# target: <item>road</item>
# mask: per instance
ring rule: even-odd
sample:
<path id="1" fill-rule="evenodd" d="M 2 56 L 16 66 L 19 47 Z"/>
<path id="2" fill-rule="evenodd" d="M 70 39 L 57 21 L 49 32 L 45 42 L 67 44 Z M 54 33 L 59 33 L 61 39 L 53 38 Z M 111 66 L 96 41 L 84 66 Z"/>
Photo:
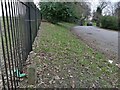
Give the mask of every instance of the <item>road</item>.
<path id="1" fill-rule="evenodd" d="M 110 30 L 102 29 L 97 27 L 91 26 L 76 26 L 72 28 L 72 30 L 76 35 L 77 33 L 78 37 L 84 41 L 89 45 L 94 48 L 100 51 L 110 58 L 111 59 L 117 59 L 118 53 L 118 33 L 119 32 Z"/>

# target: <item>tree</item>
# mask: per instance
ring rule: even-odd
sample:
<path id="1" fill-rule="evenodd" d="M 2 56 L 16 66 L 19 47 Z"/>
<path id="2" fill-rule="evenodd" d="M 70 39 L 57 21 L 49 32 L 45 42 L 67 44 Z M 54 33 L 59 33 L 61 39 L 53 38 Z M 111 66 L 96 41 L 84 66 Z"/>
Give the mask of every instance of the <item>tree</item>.
<path id="1" fill-rule="evenodd" d="M 41 2 L 40 5 L 42 16 L 43 18 L 53 23 L 55 23 L 59 21 L 64 20 L 66 21 L 67 19 L 72 17 L 73 15 L 72 11 L 72 7 L 69 7 L 68 4 L 70 3 L 65 3 L 61 2 L 57 3 L 59 2 Z"/>
<path id="2" fill-rule="evenodd" d="M 120 2 L 117 2 L 116 5 L 115 14 L 118 18 L 118 26 L 120 30 Z"/>
<path id="3" fill-rule="evenodd" d="M 43 18 L 51 22 L 56 23 L 60 21 L 68 21 L 73 22 L 77 20 L 78 20 L 83 17 L 87 18 L 90 12 L 90 8 L 88 4 L 85 2 L 41 2 L 39 3 L 41 10 L 41 11 Z"/>
<path id="4" fill-rule="evenodd" d="M 118 30 L 118 24 L 117 17 L 108 15 L 106 16 L 102 16 L 101 21 L 101 27 L 104 28 L 115 30 Z"/>
<path id="5" fill-rule="evenodd" d="M 86 18 L 87 20 L 90 15 L 90 11 L 91 11 L 90 7 L 90 3 L 88 2 L 77 2 L 73 3 L 74 5 L 74 11 L 75 15 L 78 19 L 80 21 L 78 21 L 82 26 L 85 21 Z"/>
<path id="6" fill-rule="evenodd" d="M 108 4 L 104 10 L 103 14 L 106 15 L 114 16 L 115 10 L 115 4 L 112 2 L 108 2 Z"/>
<path id="7" fill-rule="evenodd" d="M 95 16 L 96 20 L 96 25 L 99 26 L 100 26 L 100 17 L 101 19 L 103 9 L 107 7 L 108 3 L 109 2 L 101 1 L 100 0 L 99 5 L 97 8 Z"/>

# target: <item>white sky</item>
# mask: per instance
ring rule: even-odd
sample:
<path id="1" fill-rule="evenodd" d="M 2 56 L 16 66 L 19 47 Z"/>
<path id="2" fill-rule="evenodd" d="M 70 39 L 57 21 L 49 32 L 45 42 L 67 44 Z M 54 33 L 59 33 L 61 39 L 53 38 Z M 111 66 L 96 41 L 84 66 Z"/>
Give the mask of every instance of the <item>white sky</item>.
<path id="1" fill-rule="evenodd" d="M 94 10 L 96 9 L 99 2 L 99 0 L 91 0 L 91 5 L 91 9 Z M 102 0 L 105 1 L 109 1 L 113 3 L 115 3 L 119 1 L 120 1 L 120 0 Z M 90 1 L 90 0 L 89 0 L 89 1 Z"/>
<path id="2" fill-rule="evenodd" d="M 92 12 L 94 10 L 96 10 L 96 8 L 99 2 L 99 0 L 59 0 L 62 1 L 79 1 L 77 2 L 82 1 L 91 2 L 91 8 Z M 33 0 L 35 4 L 38 4 L 38 2 L 43 1 L 60 1 L 58 0 Z M 106 0 L 104 1 L 109 1 L 114 3 L 120 1 L 120 0 Z M 0 17 L 1 15 L 1 4 L 0 6 Z M 27 0 L 30 1 L 32 0 Z M 22 0 L 24 1 L 26 0 Z"/>

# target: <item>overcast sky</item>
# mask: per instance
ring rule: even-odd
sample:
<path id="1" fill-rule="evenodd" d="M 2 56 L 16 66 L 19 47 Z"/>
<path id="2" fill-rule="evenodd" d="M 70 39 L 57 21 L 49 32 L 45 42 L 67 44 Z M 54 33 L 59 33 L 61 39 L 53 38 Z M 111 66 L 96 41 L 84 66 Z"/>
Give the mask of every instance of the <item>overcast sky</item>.
<path id="1" fill-rule="evenodd" d="M 91 7 L 92 11 L 96 9 L 99 2 L 99 0 L 91 0 Z M 104 1 L 109 1 L 113 3 L 113 4 L 119 1 L 120 1 L 120 0 L 106 0 Z"/>
<path id="2" fill-rule="evenodd" d="M 94 10 L 96 10 L 96 8 L 99 2 L 99 0 L 84 0 L 82 1 L 91 2 L 91 8 L 92 12 Z M 106 1 L 110 1 L 114 3 L 120 1 L 120 0 L 104 0 Z M 42 0 L 33 0 L 35 4 L 38 4 L 39 1 L 44 1 Z M 58 0 L 43 0 L 46 1 L 60 1 Z M 74 0 L 59 0 L 62 1 L 74 1 Z M 0 17 L 1 15 L 1 5 L 0 7 Z M 75 1 L 79 1 L 78 2 L 83 0 L 76 0 Z M 22 0 L 24 1 L 26 0 Z M 30 1 L 32 0 L 28 0 Z"/>

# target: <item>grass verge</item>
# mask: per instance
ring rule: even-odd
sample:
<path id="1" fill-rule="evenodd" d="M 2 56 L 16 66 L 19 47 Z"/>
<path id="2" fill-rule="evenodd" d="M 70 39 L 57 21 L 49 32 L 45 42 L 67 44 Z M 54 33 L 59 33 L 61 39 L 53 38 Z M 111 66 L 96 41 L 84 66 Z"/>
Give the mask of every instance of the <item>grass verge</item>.
<path id="1" fill-rule="evenodd" d="M 60 23 L 57 25 L 52 24 L 50 23 L 44 22 L 41 24 L 41 28 L 42 28 L 38 35 L 37 39 L 36 39 L 34 47 L 35 47 L 34 52 L 36 53 L 36 57 L 32 58 L 35 60 L 37 67 L 38 81 L 37 86 L 40 87 L 50 88 L 51 87 L 56 87 L 60 88 L 65 87 L 70 88 L 68 87 L 83 88 L 87 87 L 102 88 L 112 88 L 117 87 L 118 83 L 117 84 L 118 79 L 117 74 L 118 68 L 115 66 L 109 63 L 108 64 L 108 59 L 102 54 L 96 51 L 95 51 L 77 38 L 77 37 L 72 34 L 69 29 L 74 26 L 74 24 L 66 23 Z"/>

